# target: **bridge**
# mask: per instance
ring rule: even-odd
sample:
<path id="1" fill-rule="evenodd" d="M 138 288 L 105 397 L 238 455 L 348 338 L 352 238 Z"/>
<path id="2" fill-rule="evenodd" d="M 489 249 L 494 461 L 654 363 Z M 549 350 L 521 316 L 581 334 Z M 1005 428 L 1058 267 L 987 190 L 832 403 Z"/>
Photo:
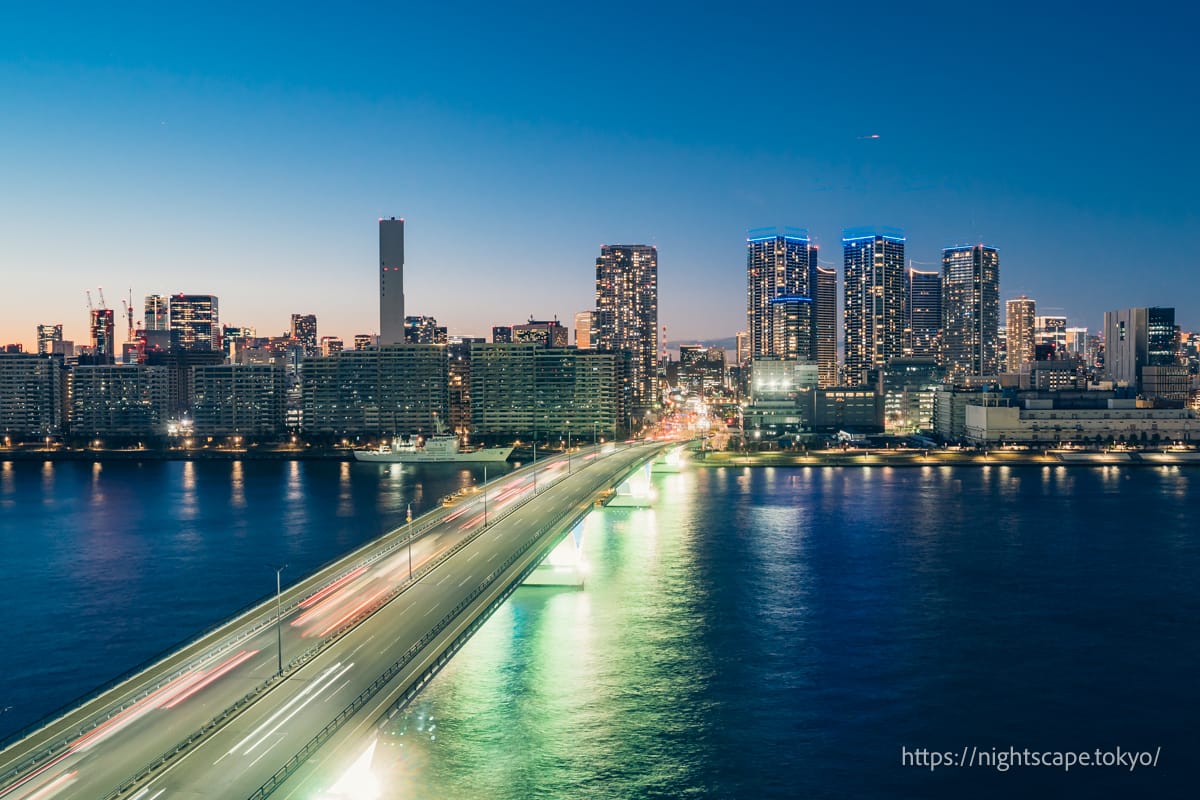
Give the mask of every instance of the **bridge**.
<path id="1" fill-rule="evenodd" d="M 334 752 L 357 731 L 410 700 L 602 496 L 619 486 L 669 446 L 659 442 L 587 448 L 529 465 L 490 482 L 480 491 L 394 530 L 0 750 L 0 800 L 49 800 L 53 798 L 261 798 L 304 779 L 312 758 L 327 743 Z"/>

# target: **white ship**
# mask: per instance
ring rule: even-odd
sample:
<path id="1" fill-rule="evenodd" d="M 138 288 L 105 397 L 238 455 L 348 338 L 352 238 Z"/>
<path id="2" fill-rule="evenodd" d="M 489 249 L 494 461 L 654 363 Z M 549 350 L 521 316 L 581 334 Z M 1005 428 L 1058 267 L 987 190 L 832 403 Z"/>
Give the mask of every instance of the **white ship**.
<path id="1" fill-rule="evenodd" d="M 514 447 L 500 447 L 469 449 L 461 449 L 459 437 L 455 434 L 446 432 L 440 422 L 436 421 L 437 433 L 427 437 L 412 436 L 407 442 L 397 439 L 376 449 L 354 450 L 355 460 L 366 462 L 403 463 L 499 462 L 506 461 Z"/>

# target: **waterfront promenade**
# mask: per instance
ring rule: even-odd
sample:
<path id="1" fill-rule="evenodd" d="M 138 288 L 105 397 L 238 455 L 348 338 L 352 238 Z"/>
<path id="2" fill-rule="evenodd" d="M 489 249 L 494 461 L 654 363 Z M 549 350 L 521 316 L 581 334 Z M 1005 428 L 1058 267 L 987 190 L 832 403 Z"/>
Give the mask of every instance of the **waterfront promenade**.
<path id="1" fill-rule="evenodd" d="M 959 450 L 859 449 L 852 448 L 844 450 L 737 452 L 733 451 L 697 452 L 693 460 L 696 465 L 712 467 L 784 467 L 807 466 L 866 467 L 877 466 L 904 467 L 949 466 L 1086 466 L 1109 465 L 1142 466 L 1200 466 L 1200 451 L 1143 451 L 1121 450 L 1097 451 L 1069 450 Z"/>

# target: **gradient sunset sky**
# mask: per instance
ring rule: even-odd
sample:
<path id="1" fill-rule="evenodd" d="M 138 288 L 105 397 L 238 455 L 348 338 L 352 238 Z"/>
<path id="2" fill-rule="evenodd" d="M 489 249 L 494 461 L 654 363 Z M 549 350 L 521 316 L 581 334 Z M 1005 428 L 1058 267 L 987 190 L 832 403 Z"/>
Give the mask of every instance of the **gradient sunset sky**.
<path id="1" fill-rule="evenodd" d="M 943 246 L 983 241 L 1001 249 L 1001 300 L 1027 293 L 1045 310 L 1096 330 L 1106 308 L 1173 304 L 1185 329 L 1200 326 L 1196 75 L 1200 75 L 1196 9 L 1139 5 L 1119 15 L 1050 4 L 917 3 L 559 4 L 173 4 L 11 4 L 0 27 L 0 339 L 32 345 L 37 323 L 63 322 L 66 338 L 86 343 L 85 288 L 103 286 L 111 307 L 131 288 L 139 313 L 143 294 L 185 292 L 218 294 L 222 323 L 255 326 L 261 336 L 282 333 L 292 312 L 316 313 L 321 335 L 351 336 L 377 328 L 377 218 L 405 217 L 407 312 L 434 315 L 454 333 L 486 336 L 490 326 L 590 309 L 595 259 L 603 243 L 648 243 L 659 247 L 660 319 L 672 341 L 728 336 L 745 327 L 745 229 L 770 225 L 806 227 L 823 249 L 821 261 L 841 268 L 840 231 L 853 225 L 902 227 L 915 265 L 935 269 Z"/>

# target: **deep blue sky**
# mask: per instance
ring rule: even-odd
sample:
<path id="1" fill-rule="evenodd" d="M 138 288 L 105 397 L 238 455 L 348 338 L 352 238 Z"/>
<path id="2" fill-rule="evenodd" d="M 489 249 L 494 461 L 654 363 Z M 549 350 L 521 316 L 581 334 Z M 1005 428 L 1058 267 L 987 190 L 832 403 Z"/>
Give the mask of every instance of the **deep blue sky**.
<path id="1" fill-rule="evenodd" d="M 1124 12 L 1056 10 L 1053 3 L 912 5 L 761 3 L 574 6 L 570 4 L 370 4 L 353 8 L 293 3 L 246 11 L 240 3 L 187 6 L 159 2 L 134 5 L 6 4 L 0 32 L 0 341 L 32 342 L 36 322 L 64 322 L 67 338 L 86 342 L 85 287 L 104 286 L 111 306 L 131 286 L 139 309 L 144 293 L 186 291 L 219 294 L 222 320 L 278 334 L 293 311 L 318 314 L 320 333 L 349 337 L 377 326 L 377 217 L 396 215 L 407 219 L 406 293 L 409 312 L 434 314 L 455 333 L 482 334 L 493 324 L 574 313 L 591 306 L 594 260 L 602 243 L 652 243 L 660 249 L 660 315 L 671 340 L 726 336 L 745 326 L 744 238 L 747 227 L 788 225 L 808 228 L 839 268 L 841 228 L 876 223 L 905 229 L 910 259 L 930 266 L 944 246 L 982 240 L 1001 248 L 1001 298 L 1024 293 L 1094 329 L 1107 308 L 1174 304 L 1184 327 L 1200 326 L 1197 130 L 1198 12 L 1145 5 Z"/>

